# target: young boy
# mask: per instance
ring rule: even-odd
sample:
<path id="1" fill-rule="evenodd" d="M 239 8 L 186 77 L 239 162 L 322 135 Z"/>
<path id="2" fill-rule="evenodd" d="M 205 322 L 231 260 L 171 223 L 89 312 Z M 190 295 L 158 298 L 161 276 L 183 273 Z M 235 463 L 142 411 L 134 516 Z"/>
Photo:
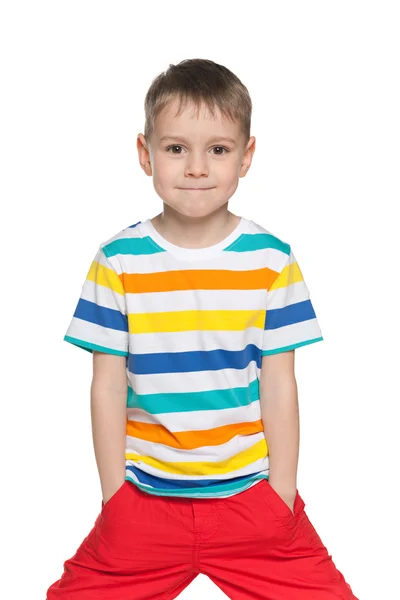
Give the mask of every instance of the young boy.
<path id="1" fill-rule="evenodd" d="M 155 217 L 130 225 L 100 245 L 91 266 L 65 340 L 93 354 L 91 401 L 94 449 L 102 487 L 102 506 L 93 528 L 72 557 L 64 563 L 64 574 L 47 590 L 47 600 L 168 600 L 177 597 L 199 573 L 207 575 L 229 598 L 236 600 L 323 600 L 356 599 L 307 516 L 296 482 L 299 439 L 298 401 L 294 367 L 294 349 L 323 339 L 304 279 L 290 245 L 251 220 L 228 211 L 228 202 L 251 165 L 256 139 L 250 136 L 251 100 L 245 86 L 230 70 L 209 60 L 192 59 L 172 66 L 154 79 L 145 99 L 145 135 L 138 134 L 137 145 L 140 164 L 163 202 L 163 211 Z"/>

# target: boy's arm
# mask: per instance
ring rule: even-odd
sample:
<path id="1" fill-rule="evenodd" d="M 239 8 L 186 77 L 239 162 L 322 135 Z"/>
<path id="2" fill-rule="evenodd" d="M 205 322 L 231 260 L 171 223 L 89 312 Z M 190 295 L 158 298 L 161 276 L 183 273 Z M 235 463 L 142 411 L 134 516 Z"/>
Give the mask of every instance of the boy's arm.
<path id="1" fill-rule="evenodd" d="M 297 387 L 294 371 L 294 350 L 268 355 L 262 357 L 262 366 L 260 378 L 260 403 L 265 435 L 269 451 L 269 482 L 274 489 L 289 506 L 293 510 L 297 486 L 297 472 L 299 449 L 299 413 Z"/>
<path id="2" fill-rule="evenodd" d="M 91 386 L 91 412 L 93 441 L 96 460 L 100 478 L 104 504 L 108 501 L 124 482 L 125 478 L 126 417 L 127 384 L 126 367 L 126 357 L 93 351 L 93 376 Z"/>

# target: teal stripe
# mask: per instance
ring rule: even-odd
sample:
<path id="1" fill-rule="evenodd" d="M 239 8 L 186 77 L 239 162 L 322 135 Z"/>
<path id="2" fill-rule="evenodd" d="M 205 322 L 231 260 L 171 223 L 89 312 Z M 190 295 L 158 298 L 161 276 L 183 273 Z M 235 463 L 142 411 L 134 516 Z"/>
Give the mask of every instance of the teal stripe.
<path id="1" fill-rule="evenodd" d="M 226 251 L 245 252 L 271 248 L 276 249 L 290 256 L 290 245 L 282 241 L 271 234 L 263 233 L 259 233 L 257 234 L 244 234 L 235 242 L 234 242 L 223 250 Z"/>
<path id="2" fill-rule="evenodd" d="M 102 247 L 104 254 L 109 258 L 118 254 L 129 255 L 127 254 L 138 255 L 149 255 L 161 252 L 165 252 L 165 250 L 159 246 L 147 236 L 142 238 L 132 238 L 118 239 L 109 243 Z"/>
<path id="3" fill-rule="evenodd" d="M 154 254 L 167 251 L 148 236 L 141 238 L 127 238 L 115 240 L 103 246 L 102 249 L 107 258 L 120 254 L 126 255 L 130 254 L 135 255 L 145 255 Z M 235 241 L 224 249 L 224 251 L 244 252 L 271 248 L 276 249 L 290 256 L 290 245 L 271 234 L 260 233 L 258 234 L 243 234 Z"/>
<path id="4" fill-rule="evenodd" d="M 121 351 L 112 349 L 81 340 L 68 336 L 64 336 L 64 340 L 74 345 L 82 348 L 92 353 L 93 350 L 105 353 L 110 354 L 121 356 L 128 356 L 128 352 Z"/>
<path id="5" fill-rule="evenodd" d="M 226 496 L 227 492 L 231 495 L 244 491 L 250 487 L 255 481 L 264 479 L 268 480 L 268 477 L 264 475 L 254 477 L 250 476 L 252 478 L 244 482 L 242 481 L 239 486 L 237 482 L 233 483 L 227 483 L 212 487 L 213 491 L 212 493 L 206 490 L 200 490 L 197 488 L 185 488 L 181 490 L 171 491 L 172 490 L 165 491 L 158 489 L 145 486 L 134 480 L 127 474 L 125 478 L 148 494 L 162 496 L 186 497 L 201 498 L 213 498 L 221 496 Z"/>
<path id="6" fill-rule="evenodd" d="M 259 382 L 257 378 L 246 387 L 231 388 L 224 390 L 218 390 L 194 392 L 170 393 L 146 394 L 137 394 L 129 385 L 127 404 L 128 408 L 140 408 L 151 414 L 181 412 L 187 412 L 205 410 L 214 410 L 236 408 L 240 406 L 246 406 L 260 398 L 259 393 Z"/>
<path id="7" fill-rule="evenodd" d="M 299 343 L 284 347 L 279 348 L 272 350 L 265 350 L 261 352 L 262 356 L 264 356 L 276 354 L 292 350 L 298 348 L 298 347 L 308 345 L 317 342 L 321 341 L 324 339 L 322 336 L 320 337 L 309 340 L 300 342 Z"/>

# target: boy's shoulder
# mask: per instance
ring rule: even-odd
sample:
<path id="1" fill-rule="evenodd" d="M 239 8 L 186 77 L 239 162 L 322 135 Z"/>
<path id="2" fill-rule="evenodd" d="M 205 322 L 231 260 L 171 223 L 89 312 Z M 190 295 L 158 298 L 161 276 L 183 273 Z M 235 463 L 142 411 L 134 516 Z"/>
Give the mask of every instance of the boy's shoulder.
<path id="1" fill-rule="evenodd" d="M 253 220 L 250 220 L 251 225 L 249 229 L 249 233 L 254 235 L 255 234 L 260 236 L 260 240 L 263 244 L 265 248 L 273 248 L 282 252 L 285 254 L 290 254 L 291 248 L 290 244 L 281 238 L 276 235 L 271 231 L 267 229 L 262 225 L 258 223 Z"/>
<path id="2" fill-rule="evenodd" d="M 109 258 L 117 254 L 124 253 L 123 249 L 125 246 L 125 251 L 130 245 L 130 240 L 141 238 L 142 234 L 139 227 L 141 220 L 135 223 L 126 227 L 100 243 L 100 248 L 107 257 Z"/>

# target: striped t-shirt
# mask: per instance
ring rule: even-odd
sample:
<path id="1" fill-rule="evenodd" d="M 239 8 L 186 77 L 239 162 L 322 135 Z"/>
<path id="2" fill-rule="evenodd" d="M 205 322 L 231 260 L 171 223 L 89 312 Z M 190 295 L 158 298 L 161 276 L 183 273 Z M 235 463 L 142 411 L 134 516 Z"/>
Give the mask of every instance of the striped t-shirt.
<path id="1" fill-rule="evenodd" d="M 100 245 L 88 272 L 77 307 L 64 339 L 90 352 L 94 350 L 126 357 L 127 378 L 126 478 L 145 492 L 161 496 L 203 498 L 232 496 L 269 477 L 269 459 L 261 412 L 259 382 L 263 356 L 291 350 L 323 339 L 306 284 L 290 246 L 253 221 L 242 217 L 235 230 L 221 242 L 206 248 L 184 248 L 170 243 L 157 232 L 149 219 L 126 228 Z"/>

